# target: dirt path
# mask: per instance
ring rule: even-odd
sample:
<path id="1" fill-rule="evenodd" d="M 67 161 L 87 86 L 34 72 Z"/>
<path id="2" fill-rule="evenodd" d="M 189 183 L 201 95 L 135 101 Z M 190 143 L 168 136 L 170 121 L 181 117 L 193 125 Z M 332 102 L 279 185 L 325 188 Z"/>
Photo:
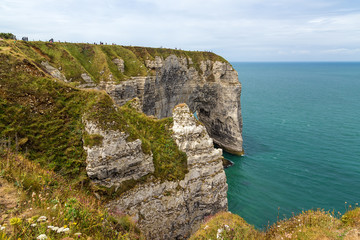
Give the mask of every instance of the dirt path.
<path id="1" fill-rule="evenodd" d="M 4 222 L 8 217 L 9 215 L 9 211 L 15 208 L 20 200 L 20 196 L 17 189 L 13 186 L 14 185 L 9 183 L 4 179 L 0 177 L 0 224 Z"/>

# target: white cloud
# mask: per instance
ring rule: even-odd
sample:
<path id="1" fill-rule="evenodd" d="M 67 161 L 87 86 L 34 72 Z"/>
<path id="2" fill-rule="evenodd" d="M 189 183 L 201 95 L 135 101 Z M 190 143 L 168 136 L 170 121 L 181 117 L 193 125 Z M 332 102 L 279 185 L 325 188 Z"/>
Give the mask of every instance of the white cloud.
<path id="1" fill-rule="evenodd" d="M 174 47 L 193 50 L 212 50 L 231 60 L 243 60 L 257 58 L 261 60 L 262 56 L 273 56 L 274 60 L 280 60 L 281 56 L 292 57 L 316 57 L 321 60 L 321 54 L 330 55 L 336 60 L 336 54 L 328 53 L 325 49 L 358 49 L 360 40 L 360 3 L 355 3 L 350 0 L 319 0 L 315 1 L 307 0 L 275 0 L 271 1 L 261 0 L 128 0 L 79 1 L 65 0 L 60 1 L 48 0 L 0 0 L 0 31 L 12 32 L 20 36 L 27 35 L 31 39 L 39 39 L 46 40 L 52 37 L 63 40 L 78 42 L 92 42 L 96 41 L 113 42 L 128 45 L 136 45 Z M 351 58 L 360 60 L 360 54 L 356 51 L 343 51 L 343 55 L 348 54 Z"/>
<path id="2" fill-rule="evenodd" d="M 323 53 L 336 54 L 355 54 L 360 53 L 360 48 L 351 49 L 345 48 L 340 48 L 336 49 L 332 49 L 324 50 Z"/>

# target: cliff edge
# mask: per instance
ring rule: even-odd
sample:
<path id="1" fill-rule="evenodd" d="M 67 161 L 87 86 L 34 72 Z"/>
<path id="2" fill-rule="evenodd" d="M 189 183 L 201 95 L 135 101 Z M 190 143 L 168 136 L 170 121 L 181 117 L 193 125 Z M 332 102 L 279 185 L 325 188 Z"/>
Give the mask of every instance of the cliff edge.
<path id="1" fill-rule="evenodd" d="M 203 123 L 214 142 L 227 151 L 239 155 L 243 154 L 242 141 L 242 122 L 240 102 L 241 86 L 239 82 L 237 73 L 230 64 L 226 62 L 207 60 L 200 61 L 197 69 L 191 65 L 193 59 L 183 56 L 177 56 L 173 54 L 164 58 L 158 56 L 152 61 L 149 60 L 145 62 L 147 67 L 155 72 L 155 76 L 139 77 L 134 77 L 125 82 L 117 84 L 110 82 L 104 82 L 97 87 L 103 89 L 114 99 L 117 104 L 122 105 L 126 102 L 136 97 L 140 99 L 142 111 L 146 114 L 155 116 L 159 118 L 171 117 L 173 108 L 178 104 L 183 103 L 187 103 L 192 112 L 196 114 L 199 120 Z"/>

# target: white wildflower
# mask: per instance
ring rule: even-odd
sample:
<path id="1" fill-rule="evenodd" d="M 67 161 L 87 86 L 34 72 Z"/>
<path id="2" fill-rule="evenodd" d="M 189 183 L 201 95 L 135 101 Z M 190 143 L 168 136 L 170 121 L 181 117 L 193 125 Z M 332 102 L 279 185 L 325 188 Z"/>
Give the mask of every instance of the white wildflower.
<path id="1" fill-rule="evenodd" d="M 74 234 L 75 236 L 80 237 L 82 235 L 80 234 L 82 233 L 78 232 Z"/>
<path id="2" fill-rule="evenodd" d="M 38 218 L 37 221 L 39 222 L 43 222 L 47 220 L 47 217 L 46 216 L 42 216 Z"/>
<path id="3" fill-rule="evenodd" d="M 5 226 L 1 226 L 0 224 L 0 231 L 1 231 L 5 230 Z"/>
<path id="4" fill-rule="evenodd" d="M 229 226 L 225 224 L 224 227 L 227 229 L 225 230 L 230 230 L 230 227 Z"/>
<path id="5" fill-rule="evenodd" d="M 60 227 L 62 228 L 58 228 L 57 231 L 57 233 L 67 233 L 71 230 L 68 228 Z"/>
<path id="6" fill-rule="evenodd" d="M 47 236 L 44 234 L 42 234 L 38 236 L 37 239 L 39 240 L 43 240 L 47 239 Z"/>
<path id="7" fill-rule="evenodd" d="M 52 225 L 48 226 L 47 228 L 52 230 L 54 227 L 55 226 L 50 226 Z"/>
<path id="8" fill-rule="evenodd" d="M 54 231 L 56 231 L 60 228 L 58 227 L 53 227 L 52 230 Z"/>
<path id="9" fill-rule="evenodd" d="M 208 226 L 207 224 L 204 228 L 205 231 L 208 227 Z"/>
<path id="10" fill-rule="evenodd" d="M 31 227 L 36 227 L 37 225 L 38 224 L 35 223 L 31 224 Z"/>
<path id="11" fill-rule="evenodd" d="M 218 228 L 217 235 L 217 239 L 222 239 L 221 234 L 223 231 L 223 230 L 221 227 L 219 230 Z"/>

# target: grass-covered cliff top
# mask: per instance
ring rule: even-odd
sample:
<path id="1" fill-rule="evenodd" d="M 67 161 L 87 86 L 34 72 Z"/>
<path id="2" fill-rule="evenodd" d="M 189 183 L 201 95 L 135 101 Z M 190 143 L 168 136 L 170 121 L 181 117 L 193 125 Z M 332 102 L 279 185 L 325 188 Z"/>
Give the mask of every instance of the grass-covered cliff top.
<path id="1" fill-rule="evenodd" d="M 80 74 L 87 73 L 95 83 L 112 79 L 112 81 L 119 82 L 130 78 L 130 77 L 154 75 L 154 70 L 149 69 L 145 66 L 147 60 L 153 61 L 157 56 L 164 59 L 171 55 L 175 55 L 179 57 L 184 57 L 193 61 L 188 65 L 194 67 L 199 71 L 200 62 L 206 60 L 226 62 L 222 57 L 210 52 L 202 52 L 178 50 L 162 48 L 133 47 L 129 46 L 109 45 L 99 45 L 83 43 L 77 43 L 53 42 L 55 43 L 36 41 L 27 42 L 25 41 L 3 40 L 0 44 L 1 51 L 9 51 L 14 54 L 21 54 L 41 67 L 41 62 L 47 61 L 54 67 L 60 70 L 65 76 L 67 80 L 76 83 L 85 83 Z M 119 71 L 117 65 L 112 61 L 115 59 L 120 59 L 124 60 L 124 72 Z"/>
<path id="2" fill-rule="evenodd" d="M 201 225 L 200 229 L 189 239 L 194 240 L 223 239 L 229 240 L 245 239 L 257 240 L 288 239 L 317 240 L 321 239 L 328 240 L 351 240 L 360 239 L 360 208 L 349 209 L 343 216 L 321 210 L 309 210 L 291 218 L 279 221 L 264 231 L 257 230 L 252 226 L 247 223 L 240 216 L 227 212 L 219 213 L 211 217 Z"/>
<path id="3" fill-rule="evenodd" d="M 101 58 L 111 60 L 102 49 L 112 49 L 113 46 L 95 46 L 83 44 L 51 44 L 40 42 L 9 41 L 0 41 L 0 139 L 8 141 L 12 149 L 24 154 L 31 160 L 39 163 L 45 169 L 52 170 L 73 180 L 74 184 L 89 184 L 85 169 L 85 163 L 86 155 L 83 148 L 84 129 L 83 120 L 87 119 L 97 123 L 104 129 L 113 128 L 129 133 L 128 141 L 140 139 L 142 143 L 142 148 L 145 153 L 153 152 L 155 171 L 151 176 L 161 180 L 167 180 L 182 179 L 187 171 L 185 152 L 180 152 L 171 136 L 172 118 L 158 120 L 147 116 L 134 110 L 128 104 L 122 107 L 117 107 L 109 96 L 104 91 L 78 89 L 70 83 L 66 83 L 51 77 L 45 72 L 40 63 L 45 59 L 55 65 L 67 69 L 66 73 L 75 78 L 87 68 L 89 72 L 104 69 L 107 62 L 103 62 L 102 67 L 94 70 L 94 62 Z M 135 62 L 136 57 L 123 48 L 115 46 L 114 49 L 121 49 L 129 53 Z M 85 52 L 81 52 L 82 47 L 86 48 Z"/>

